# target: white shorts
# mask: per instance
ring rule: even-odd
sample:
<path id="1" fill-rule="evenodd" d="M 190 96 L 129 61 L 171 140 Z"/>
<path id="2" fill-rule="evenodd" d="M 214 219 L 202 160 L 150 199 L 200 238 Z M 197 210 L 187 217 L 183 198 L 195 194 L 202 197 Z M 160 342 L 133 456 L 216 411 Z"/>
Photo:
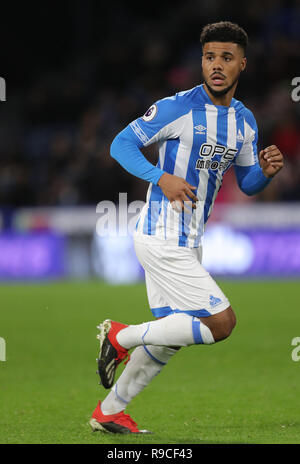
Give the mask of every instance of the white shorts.
<path id="1" fill-rule="evenodd" d="M 135 239 L 134 242 L 136 254 L 145 271 L 145 277 L 148 299 L 152 314 L 156 317 L 162 317 L 177 312 L 185 312 L 192 316 L 201 317 L 207 317 L 218 313 L 228 308 L 230 304 L 228 300 L 214 280 L 201 264 L 202 254 L 202 247 L 190 248 L 164 244 L 160 246 L 153 240 L 153 244 L 148 242 L 144 243 L 139 239 Z"/>

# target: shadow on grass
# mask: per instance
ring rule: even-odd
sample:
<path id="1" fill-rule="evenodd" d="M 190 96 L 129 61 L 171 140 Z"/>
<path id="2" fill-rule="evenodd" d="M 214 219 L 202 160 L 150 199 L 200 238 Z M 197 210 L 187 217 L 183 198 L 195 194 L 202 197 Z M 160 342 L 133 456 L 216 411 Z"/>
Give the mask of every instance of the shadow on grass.
<path id="1" fill-rule="evenodd" d="M 221 441 L 219 440 L 215 441 L 209 440 L 202 440 L 198 438 L 193 439 L 189 438 L 168 438 L 164 437 L 161 439 L 159 439 L 158 434 L 147 434 L 147 438 L 145 435 L 121 435 L 115 436 L 107 435 L 103 433 L 99 432 L 91 432 L 89 443 L 93 442 L 94 444 L 113 445 L 147 445 L 145 446 L 162 444 L 169 445 L 186 445 L 190 444 L 195 445 L 220 445 L 243 444 L 247 444 L 247 442 L 228 440 Z"/>

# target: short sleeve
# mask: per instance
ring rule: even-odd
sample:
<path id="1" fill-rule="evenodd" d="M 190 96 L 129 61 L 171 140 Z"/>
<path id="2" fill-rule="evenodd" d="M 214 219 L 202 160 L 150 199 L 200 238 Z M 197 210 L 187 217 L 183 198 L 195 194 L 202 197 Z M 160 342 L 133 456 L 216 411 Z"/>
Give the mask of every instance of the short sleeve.
<path id="1" fill-rule="evenodd" d="M 250 166 L 254 165 L 258 163 L 257 148 L 258 134 L 258 130 L 255 118 L 250 110 L 246 109 L 244 119 L 244 142 L 240 151 L 235 159 L 235 164 L 238 166 Z"/>
<path id="2" fill-rule="evenodd" d="M 129 125 L 144 147 L 158 141 L 163 141 L 169 139 L 174 139 L 178 137 L 182 129 L 182 125 L 183 123 L 181 119 L 188 111 L 183 103 L 178 101 L 178 94 L 174 96 L 165 98 L 154 103 L 150 107 L 143 116 L 138 118 L 129 124 Z"/>

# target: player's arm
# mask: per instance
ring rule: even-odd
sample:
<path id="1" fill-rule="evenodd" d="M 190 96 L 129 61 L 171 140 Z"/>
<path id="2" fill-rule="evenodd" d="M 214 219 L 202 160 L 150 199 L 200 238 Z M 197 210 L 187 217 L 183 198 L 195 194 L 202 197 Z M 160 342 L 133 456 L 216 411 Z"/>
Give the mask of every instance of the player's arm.
<path id="1" fill-rule="evenodd" d="M 235 166 L 235 172 L 238 184 L 243 193 L 250 196 L 254 195 L 260 192 L 269 184 L 271 179 L 264 176 L 264 175 L 258 164 L 253 166 L 245 167 Z"/>
<path id="2" fill-rule="evenodd" d="M 235 172 L 239 187 L 246 195 L 253 195 L 260 192 L 269 184 L 271 180 L 283 167 L 283 155 L 275 145 L 273 145 L 259 152 L 259 162 L 249 166 L 241 166 L 235 165 Z"/>
<path id="3" fill-rule="evenodd" d="M 245 142 L 237 158 L 236 158 L 234 167 L 238 185 L 243 192 L 248 195 L 253 195 L 260 192 L 269 184 L 271 180 L 283 167 L 283 155 L 275 145 L 270 146 L 263 150 L 257 156 L 257 148 L 258 132 L 256 122 L 251 112 L 248 112 L 248 121 L 247 125 L 248 129 Z"/>
<path id="4" fill-rule="evenodd" d="M 176 206 L 184 206 L 183 202 L 196 202 L 197 198 L 194 194 L 192 190 L 197 188 L 192 186 L 182 178 L 168 173 L 159 167 L 151 164 L 144 156 L 140 149 L 144 146 L 148 146 L 152 143 L 178 137 L 172 124 L 175 102 L 171 99 L 165 99 L 153 105 L 146 113 L 143 118 L 139 118 L 128 126 L 116 136 L 112 143 L 110 152 L 112 157 L 118 161 L 128 172 L 142 179 L 155 184 L 159 186 L 170 202 L 176 202 Z M 153 113 L 151 114 L 151 108 Z"/>
<path id="5" fill-rule="evenodd" d="M 128 125 L 124 130 L 119 133 L 114 139 L 111 145 L 110 152 L 112 157 L 118 161 L 121 166 L 131 174 L 146 181 L 151 182 L 157 185 L 159 180 L 164 173 L 159 167 L 155 166 L 146 159 L 140 149 L 143 145 L 141 141 L 140 143 L 135 136 L 131 128 Z"/>
<path id="6" fill-rule="evenodd" d="M 111 156 L 119 162 L 123 168 L 133 175 L 149 182 L 159 185 L 165 195 L 171 203 L 176 202 L 174 206 L 184 207 L 184 202 L 199 201 L 192 191 L 192 190 L 197 188 L 192 186 L 182 178 L 165 172 L 158 167 L 151 164 L 144 156 L 140 149 L 143 144 L 137 141 L 130 127 L 128 126 L 116 136 L 111 145 Z M 191 207 L 195 208 L 194 202 Z"/>

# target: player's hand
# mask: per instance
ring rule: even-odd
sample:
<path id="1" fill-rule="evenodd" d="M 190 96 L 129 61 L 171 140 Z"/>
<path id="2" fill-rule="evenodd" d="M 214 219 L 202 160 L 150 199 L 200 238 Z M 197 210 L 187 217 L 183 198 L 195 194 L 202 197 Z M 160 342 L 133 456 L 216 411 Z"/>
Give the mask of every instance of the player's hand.
<path id="1" fill-rule="evenodd" d="M 271 145 L 265 149 L 260 151 L 259 156 L 259 162 L 263 172 L 266 177 L 270 178 L 277 174 L 281 170 L 283 166 L 283 156 L 279 149 L 275 145 Z"/>
<path id="2" fill-rule="evenodd" d="M 177 211 L 181 211 L 183 209 L 188 212 L 188 208 L 186 206 L 191 206 L 194 210 L 196 207 L 196 203 L 198 200 L 197 196 L 192 192 L 198 188 L 191 185 L 184 179 L 178 176 L 173 175 L 166 173 L 164 173 L 159 180 L 158 184 L 165 195 L 171 203 L 173 208 Z"/>

